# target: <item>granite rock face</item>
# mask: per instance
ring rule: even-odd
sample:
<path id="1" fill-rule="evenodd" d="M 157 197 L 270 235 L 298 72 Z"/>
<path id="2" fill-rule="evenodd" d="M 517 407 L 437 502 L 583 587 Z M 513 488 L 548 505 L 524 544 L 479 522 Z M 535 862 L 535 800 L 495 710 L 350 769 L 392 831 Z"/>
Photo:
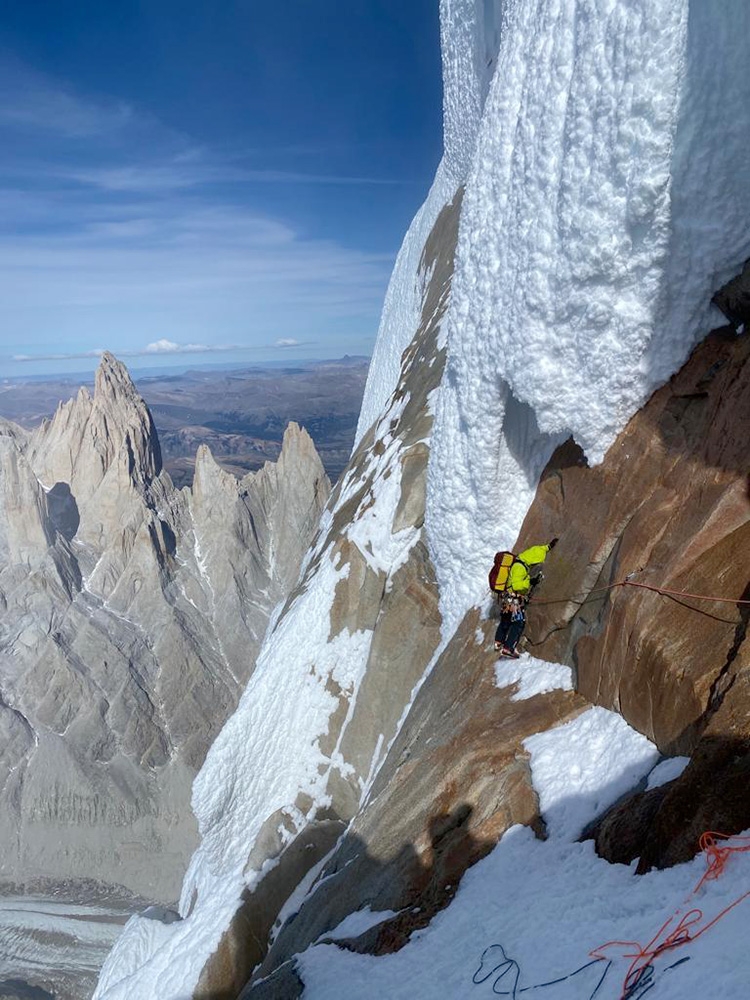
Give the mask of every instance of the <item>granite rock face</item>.
<path id="1" fill-rule="evenodd" d="M 370 634 L 366 666 L 356 694 L 337 692 L 340 702 L 321 741 L 321 751 L 341 762 L 330 769 L 327 788 L 329 807 L 316 813 L 296 836 L 278 837 L 285 821 L 281 812 L 267 818 L 267 837 L 257 837 L 247 865 L 256 872 L 264 860 L 275 859 L 269 873 L 243 895 L 242 904 L 203 973 L 194 995 L 197 1000 L 219 997 L 292 997 L 301 995 L 302 984 L 294 972 L 294 956 L 359 908 L 399 911 L 400 915 L 346 945 L 379 954 L 399 947 L 451 899 L 464 871 L 490 850 L 510 825 L 524 823 L 545 834 L 522 740 L 533 733 L 574 718 L 588 703 L 573 693 L 560 691 L 512 703 L 513 690 L 495 687 L 491 635 L 495 625 L 471 611 L 442 652 L 437 582 L 423 533 L 425 478 L 432 421 L 430 396 L 444 373 L 444 353 L 439 344 L 440 323 L 448 300 L 460 196 L 440 215 L 425 249 L 422 323 L 402 358 L 400 380 L 382 416 L 364 436 L 328 505 L 327 539 L 318 542 L 299 587 L 303 589 L 326 557 L 347 570 L 336 586 L 330 612 L 330 641 L 345 632 Z M 388 572 L 378 569 L 358 530 L 384 481 L 397 483 L 391 531 L 417 533 L 406 559 Z M 289 897 L 316 864 L 305 900 L 290 908 Z"/>
<path id="2" fill-rule="evenodd" d="M 280 460 L 238 481 L 221 471 L 206 448 L 198 457 L 195 489 L 177 491 L 162 468 L 159 445 L 151 416 L 120 361 L 105 353 L 98 370 L 93 398 L 83 389 L 31 435 L 5 422 L 0 427 L 0 773 L 1 877 L 18 881 L 29 877 L 100 878 L 165 901 L 176 898 L 184 868 L 197 839 L 189 804 L 191 781 L 215 735 L 233 709 L 251 670 L 272 610 L 291 588 L 331 488 L 310 437 L 294 424 L 287 429 Z"/>
<path id="3" fill-rule="evenodd" d="M 362 678 L 356 690 L 339 688 L 331 678 L 332 693 L 338 702 L 319 747 L 332 762 L 326 777 L 327 808 L 315 810 L 308 801 L 297 801 L 294 807 L 308 814 L 305 827 L 295 836 L 286 835 L 282 813 L 270 815 L 248 859 L 247 868 L 256 870 L 272 857 L 276 865 L 244 899 L 217 950 L 207 962 L 194 995 L 197 1000 L 236 996 L 266 957 L 271 937 L 279 931 L 282 907 L 309 869 L 325 857 L 360 811 L 362 797 L 368 782 L 385 760 L 414 691 L 439 645 L 441 624 L 436 581 L 423 533 L 425 482 L 432 418 L 429 401 L 444 372 L 445 351 L 439 344 L 440 325 L 448 301 L 461 197 L 443 209 L 425 247 L 421 271 L 429 277 L 424 290 L 421 322 L 413 341 L 402 355 L 400 379 L 380 419 L 365 433 L 331 496 L 323 521 L 324 533 L 317 540 L 298 587 L 291 592 L 283 615 L 327 559 L 341 575 L 332 597 L 328 626 L 329 643 L 345 633 L 367 635 L 368 649 Z M 395 490 L 390 523 L 391 538 L 403 537 L 406 557 L 386 572 L 373 557 L 364 528 L 380 491 Z M 356 910 L 356 890 L 352 888 L 346 905 Z M 262 968 L 275 969 L 275 951 Z"/>
<path id="4" fill-rule="evenodd" d="M 682 369 L 635 415 L 598 467 L 588 469 L 577 447 L 568 442 L 553 455 L 521 532 L 520 545 L 559 534 L 560 542 L 548 562 L 546 577 L 530 616 L 529 641 L 535 655 L 574 666 L 579 692 L 590 701 L 618 711 L 667 755 L 691 755 L 691 762 L 683 774 L 666 788 L 640 794 L 615 808 L 596 833 L 599 849 L 614 861 L 639 857 L 641 870 L 685 860 L 697 853 L 700 834 L 708 828 L 734 834 L 750 826 L 750 796 L 746 793 L 750 761 L 750 710 L 748 620 L 750 589 L 750 339 L 727 328 L 711 333 L 694 351 Z M 718 600 L 661 594 L 646 587 L 705 596 Z"/>

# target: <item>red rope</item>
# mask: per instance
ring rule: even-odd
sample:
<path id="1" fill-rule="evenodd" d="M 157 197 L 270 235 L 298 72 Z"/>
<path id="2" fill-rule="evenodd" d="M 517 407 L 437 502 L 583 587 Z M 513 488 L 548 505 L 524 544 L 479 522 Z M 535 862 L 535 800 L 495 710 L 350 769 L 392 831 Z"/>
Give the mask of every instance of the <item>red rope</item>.
<path id="1" fill-rule="evenodd" d="M 711 831 L 702 834 L 699 842 L 707 863 L 706 871 L 678 910 L 664 922 L 645 947 L 634 941 L 609 941 L 591 952 L 593 958 L 606 959 L 603 950 L 612 947 L 627 948 L 622 957 L 633 959 L 624 978 L 620 1000 L 623 1000 L 646 968 L 662 953 L 696 940 L 714 926 L 729 912 L 750 896 L 750 890 L 742 894 L 705 924 L 701 923 L 704 917 L 703 911 L 695 906 L 682 915 L 672 930 L 667 933 L 668 928 L 677 919 L 681 912 L 706 882 L 718 879 L 723 873 L 731 855 L 750 851 L 750 837 L 737 837 Z M 720 845 L 719 841 L 734 841 Z"/>
<path id="2" fill-rule="evenodd" d="M 659 588 L 645 584 L 628 580 L 624 580 L 621 585 L 634 587 L 649 590 L 661 594 L 674 596 L 687 597 L 700 600 L 708 600 L 716 602 L 744 605 L 750 605 L 750 600 L 737 599 L 675 591 L 663 588 Z"/>
<path id="3" fill-rule="evenodd" d="M 593 595 L 606 592 L 616 588 L 629 586 L 647 590 L 664 595 L 688 598 L 740 605 L 750 605 L 750 600 L 737 599 L 677 591 L 665 588 L 661 588 L 625 579 L 608 586 L 590 591 L 581 602 L 574 596 L 559 599 L 533 600 L 534 605 L 545 605 L 555 603 L 586 603 Z"/>

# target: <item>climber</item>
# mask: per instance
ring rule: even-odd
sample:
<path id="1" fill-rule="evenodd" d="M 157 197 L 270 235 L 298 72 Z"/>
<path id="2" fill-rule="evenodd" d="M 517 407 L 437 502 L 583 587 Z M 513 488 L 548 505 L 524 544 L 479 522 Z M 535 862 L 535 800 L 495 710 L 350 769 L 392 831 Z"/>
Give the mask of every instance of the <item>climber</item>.
<path id="1" fill-rule="evenodd" d="M 525 609 L 534 588 L 541 582 L 542 576 L 541 569 L 537 570 L 545 560 L 548 552 L 554 548 L 559 540 L 555 537 L 549 543 L 530 547 L 515 555 L 504 577 L 504 586 L 498 584 L 498 572 L 495 573 L 495 579 L 490 575 L 491 587 L 496 592 L 501 608 L 501 615 L 495 636 L 494 648 L 503 655 L 513 658 L 519 657 L 516 647 L 523 633 L 526 622 Z M 498 561 L 497 555 L 495 562 L 497 567 Z M 532 566 L 535 573 L 532 577 Z"/>

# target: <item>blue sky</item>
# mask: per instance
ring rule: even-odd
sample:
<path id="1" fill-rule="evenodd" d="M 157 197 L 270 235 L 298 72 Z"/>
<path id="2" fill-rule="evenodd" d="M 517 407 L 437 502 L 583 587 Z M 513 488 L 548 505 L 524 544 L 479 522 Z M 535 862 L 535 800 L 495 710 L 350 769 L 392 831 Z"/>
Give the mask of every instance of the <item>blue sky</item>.
<path id="1" fill-rule="evenodd" d="M 406 227 L 428 190 L 441 150 L 441 90 L 437 0 L 280 0 L 262 5 L 254 0 L 67 0 L 0 0 L 0 376 L 87 369 L 104 347 L 137 364 L 256 361 L 282 357 L 330 357 L 371 352 L 387 279 Z"/>

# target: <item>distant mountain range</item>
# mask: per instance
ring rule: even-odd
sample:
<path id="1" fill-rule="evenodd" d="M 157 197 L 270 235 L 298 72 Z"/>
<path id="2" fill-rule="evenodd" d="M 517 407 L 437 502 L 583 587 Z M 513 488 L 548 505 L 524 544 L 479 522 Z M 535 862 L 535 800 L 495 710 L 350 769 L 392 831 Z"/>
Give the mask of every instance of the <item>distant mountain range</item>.
<path id="1" fill-rule="evenodd" d="M 166 468 L 177 486 L 192 484 L 197 447 L 207 443 L 221 466 L 239 477 L 262 466 L 265 461 L 278 459 L 284 428 L 291 419 L 304 425 L 312 436 L 330 479 L 336 481 L 347 460 L 352 446 L 369 363 L 369 358 L 346 356 L 339 360 L 267 362 L 242 368 L 220 365 L 196 367 L 144 368 L 134 374 L 134 380 L 153 415 Z M 9 379 L 0 383 L 0 415 L 30 429 L 54 413 L 57 403 L 75 397 L 81 384 L 93 385 L 91 374 L 67 375 L 33 376 Z"/>
<path id="2" fill-rule="evenodd" d="M 104 353 L 96 375 L 93 393 L 83 387 L 31 432 L 0 418 L 0 843 L 0 875 L 4 881 L 88 879 L 117 883 L 150 898 L 173 900 L 197 835 L 188 809 L 192 779 L 222 723 L 234 709 L 249 675 L 273 608 L 290 592 L 331 488 L 309 435 L 295 423 L 285 429 L 278 461 L 238 480 L 217 466 L 208 447 L 199 447 L 192 489 L 176 489 L 163 468 L 161 449 L 153 419 L 122 363 Z"/>

